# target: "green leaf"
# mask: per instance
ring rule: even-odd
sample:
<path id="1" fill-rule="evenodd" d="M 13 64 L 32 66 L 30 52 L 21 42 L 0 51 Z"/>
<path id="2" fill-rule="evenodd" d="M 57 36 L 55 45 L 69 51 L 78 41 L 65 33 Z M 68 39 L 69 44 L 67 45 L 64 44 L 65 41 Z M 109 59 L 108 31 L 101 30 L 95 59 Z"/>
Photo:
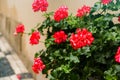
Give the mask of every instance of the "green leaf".
<path id="1" fill-rule="evenodd" d="M 68 64 L 66 65 L 61 65 L 60 69 L 64 71 L 66 73 L 70 73 L 71 70 L 69 65 Z"/>
<path id="2" fill-rule="evenodd" d="M 48 12 L 50 13 L 46 13 L 42 16 L 45 16 L 47 18 L 53 15 L 54 12 Z"/>
<path id="3" fill-rule="evenodd" d="M 80 76 L 77 74 L 71 73 L 70 75 L 70 79 L 73 80 L 80 80 Z"/>
<path id="4" fill-rule="evenodd" d="M 116 71 L 119 72 L 120 72 L 120 65 L 114 65 Z"/>
<path id="5" fill-rule="evenodd" d="M 116 6 L 119 10 L 120 8 L 120 0 L 116 0 Z"/>
<path id="6" fill-rule="evenodd" d="M 88 46 L 81 48 L 80 52 L 81 51 L 80 55 L 86 55 L 86 59 L 87 58 L 91 56 L 90 49 L 90 48 L 91 47 Z"/>
<path id="7" fill-rule="evenodd" d="M 57 49 L 54 53 L 53 52 L 54 56 L 58 57 L 59 55 L 61 57 L 60 51 L 58 50 Z"/>
<path id="8" fill-rule="evenodd" d="M 95 12 L 96 12 L 98 9 L 99 11 L 102 6 L 101 2 L 96 2 L 94 5 L 94 7 L 92 7 L 92 11 Z"/>
<path id="9" fill-rule="evenodd" d="M 103 73 L 106 74 L 104 76 L 105 80 L 118 80 L 116 75 L 116 71 L 112 68 L 111 68 Z"/>
<path id="10" fill-rule="evenodd" d="M 48 74 L 48 79 L 53 80 L 57 80 L 50 74 Z"/>
<path id="11" fill-rule="evenodd" d="M 35 57 L 34 55 L 35 58 L 39 57 L 39 53 L 35 53 Z"/>
<path id="12" fill-rule="evenodd" d="M 79 63 L 80 62 L 77 56 L 72 56 L 74 55 L 70 54 L 70 61 L 75 63 Z"/>

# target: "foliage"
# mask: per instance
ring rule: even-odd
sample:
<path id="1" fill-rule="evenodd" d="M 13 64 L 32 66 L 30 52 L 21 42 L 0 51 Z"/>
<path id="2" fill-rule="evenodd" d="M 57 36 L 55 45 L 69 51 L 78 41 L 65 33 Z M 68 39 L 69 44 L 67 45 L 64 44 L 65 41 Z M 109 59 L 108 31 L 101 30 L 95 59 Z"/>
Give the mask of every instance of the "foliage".
<path id="1" fill-rule="evenodd" d="M 89 14 L 82 17 L 77 17 L 71 14 L 67 18 L 63 19 L 58 22 L 53 19 L 52 18 L 53 14 L 49 13 L 45 13 L 44 15 L 46 18 L 39 27 L 38 30 L 44 35 L 43 31 L 46 29 L 47 31 L 45 36 L 46 36 L 45 43 L 46 49 L 41 51 L 35 54 L 38 55 L 35 57 L 39 57 L 39 55 L 46 66 L 47 67 L 43 70 L 43 74 L 46 74 L 46 78 L 47 77 L 51 80 L 87 80 L 91 78 L 93 79 L 106 80 L 118 80 L 120 76 L 120 67 L 119 63 L 116 63 L 114 59 L 114 56 L 118 47 L 120 43 L 120 21 L 119 23 L 115 23 L 113 22 L 113 18 L 120 16 L 120 13 L 113 13 L 114 12 L 118 11 L 120 8 L 120 0 L 116 0 L 116 2 L 113 2 L 113 1 L 106 5 L 105 5 L 100 2 L 96 2 L 92 8 L 91 6 L 91 10 Z M 76 50 L 71 47 L 69 39 L 72 33 L 76 33 L 75 32 L 77 28 L 85 28 L 89 30 L 87 31 L 90 31 L 94 37 L 94 39 L 93 43 L 89 46 L 88 45 L 83 47 Z M 55 43 L 54 41 L 53 34 L 58 31 L 59 31 L 62 30 L 68 35 L 68 39 L 64 42 L 60 44 Z M 110 12 L 112 11 L 112 13 L 111 14 Z"/>
<path id="2" fill-rule="evenodd" d="M 117 61 L 116 63 L 114 57 L 118 47 L 119 47 L 120 41 L 120 18 L 116 24 L 113 20 L 115 18 L 119 19 L 118 18 L 120 15 L 120 11 L 119 13 L 120 7 L 120 0 L 113 0 L 115 1 L 108 0 L 108 2 L 103 2 L 106 0 L 101 0 L 100 2 L 96 2 L 93 7 L 84 6 L 80 9 L 78 9 L 78 13 L 75 17 L 73 14 L 68 15 L 68 11 L 67 13 L 68 8 L 65 6 L 61 8 L 58 9 L 55 13 L 53 12 L 45 12 L 44 16 L 45 20 L 39 25 L 37 25 L 38 29 L 37 29 L 41 34 L 46 36 L 45 43 L 46 50 L 41 50 L 35 54 L 35 58 L 40 57 L 40 60 L 42 60 L 46 67 L 45 68 L 42 72 L 42 73 L 47 75 L 45 76 L 51 80 L 91 80 L 89 79 L 96 80 L 116 80 L 120 79 L 120 65 Z M 93 42 L 92 40 L 89 45 L 87 43 L 83 46 L 76 49 L 73 48 L 70 43 L 71 35 L 76 34 L 78 34 L 76 30 L 78 29 L 82 30 L 87 28 L 87 32 L 91 34 L 94 39 L 94 41 L 92 37 Z M 42 8 L 36 7 L 36 1 L 33 5 L 35 9 L 33 10 L 36 11 Z M 49 5 L 46 2 L 46 7 L 42 11 L 46 11 L 46 8 Z M 58 18 L 58 16 L 62 14 L 63 12 L 64 14 Z M 65 38 L 60 40 L 59 42 L 59 38 Z M 45 29 L 46 33 L 43 33 Z M 82 42 L 84 42 L 89 39 L 87 39 Z M 57 35 L 56 34 L 58 35 L 54 37 L 53 35 Z M 38 43 L 38 39 L 37 40 L 37 45 Z M 55 18 L 53 18 L 54 16 L 55 14 Z M 32 32 L 35 31 L 34 29 Z M 84 35 L 81 35 L 82 36 L 84 37 Z M 81 36 L 80 35 L 76 35 L 79 36 Z M 36 41 L 36 39 L 33 40 Z M 55 40 L 56 37 L 56 42 Z"/>

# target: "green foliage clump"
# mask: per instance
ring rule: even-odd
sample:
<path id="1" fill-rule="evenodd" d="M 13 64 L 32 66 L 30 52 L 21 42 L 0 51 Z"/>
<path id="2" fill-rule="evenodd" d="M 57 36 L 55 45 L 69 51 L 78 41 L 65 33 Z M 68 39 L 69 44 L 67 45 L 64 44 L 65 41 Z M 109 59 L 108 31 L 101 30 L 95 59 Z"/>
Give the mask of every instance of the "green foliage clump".
<path id="1" fill-rule="evenodd" d="M 89 14 L 90 15 L 86 15 L 80 18 L 73 15 L 72 14 L 70 15 L 66 18 L 58 22 L 57 22 L 53 19 L 52 18 L 53 14 L 52 12 L 43 14 L 46 18 L 42 23 L 41 25 L 37 25 L 39 26 L 38 30 L 44 35 L 46 34 L 45 44 L 46 48 L 45 50 L 42 50 L 37 53 L 35 57 L 36 57 L 40 56 L 46 67 L 43 71 L 43 74 L 46 74 L 46 78 L 47 77 L 51 80 L 91 80 L 89 79 L 96 80 L 119 80 L 120 78 L 120 64 L 116 62 L 115 63 L 114 57 L 117 49 L 120 44 L 120 22 L 118 23 L 114 23 L 113 18 L 118 18 L 119 15 L 120 17 L 120 12 L 118 12 L 120 9 L 120 0 L 116 0 L 116 2 L 113 1 L 106 5 L 105 5 L 100 2 L 96 2 L 92 8 L 91 6 L 91 10 Z M 94 38 L 94 39 L 93 43 L 89 46 L 85 46 L 76 50 L 71 47 L 69 39 L 71 34 L 75 32 L 77 28 L 87 28 L 92 34 Z M 58 31 L 59 31 L 62 30 L 68 35 L 68 39 L 64 42 L 60 44 L 56 44 L 54 41 L 53 34 Z M 43 31 L 46 30 L 48 31 L 44 34 Z"/>

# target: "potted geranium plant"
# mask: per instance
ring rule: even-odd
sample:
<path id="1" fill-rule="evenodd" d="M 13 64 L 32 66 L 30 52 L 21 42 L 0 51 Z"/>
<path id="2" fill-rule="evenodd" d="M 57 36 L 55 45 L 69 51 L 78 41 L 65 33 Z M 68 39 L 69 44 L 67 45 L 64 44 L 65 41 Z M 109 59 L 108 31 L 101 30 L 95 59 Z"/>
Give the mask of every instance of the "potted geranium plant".
<path id="1" fill-rule="evenodd" d="M 37 29 L 33 29 L 30 33 L 30 44 L 34 45 L 39 43 L 40 41 L 40 34 L 45 35 L 46 37 L 45 41 L 44 41 L 46 48 L 45 50 L 41 50 L 35 54 L 35 57 L 34 62 L 32 68 L 35 73 L 39 73 L 40 71 L 44 74 L 46 74 L 46 77 L 50 79 L 51 80 L 92 80 L 119 80 L 120 78 L 120 46 L 120 11 L 119 13 L 120 7 L 120 0 L 99 0 L 101 1 L 95 3 L 93 7 L 88 6 L 84 5 L 80 8 L 78 10 L 76 14 L 77 15 L 69 15 L 68 12 L 68 7 L 64 6 L 59 7 L 55 12 L 47 12 L 48 3 L 47 0 L 34 0 L 33 5 L 32 3 L 33 10 L 34 12 L 41 11 L 44 13 L 45 19 L 40 25 L 37 25 Z M 16 29 L 16 33 L 24 33 L 24 25 L 18 25 Z M 116 18 L 118 21 L 118 23 L 114 23 L 113 18 Z M 47 30 L 45 34 L 44 34 L 43 30 Z"/>

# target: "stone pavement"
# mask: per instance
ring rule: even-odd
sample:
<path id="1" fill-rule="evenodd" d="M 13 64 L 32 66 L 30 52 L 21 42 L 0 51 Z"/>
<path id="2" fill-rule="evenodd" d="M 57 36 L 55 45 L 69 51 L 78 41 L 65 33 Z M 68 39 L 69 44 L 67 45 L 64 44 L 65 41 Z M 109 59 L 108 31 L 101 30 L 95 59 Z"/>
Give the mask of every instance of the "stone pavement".
<path id="1" fill-rule="evenodd" d="M 15 52 L 11 47 L 6 40 L 2 35 L 1 33 L 0 35 L 0 80 L 34 80 L 31 73 L 29 73 L 27 69 L 25 67 L 22 62 L 19 58 Z"/>

